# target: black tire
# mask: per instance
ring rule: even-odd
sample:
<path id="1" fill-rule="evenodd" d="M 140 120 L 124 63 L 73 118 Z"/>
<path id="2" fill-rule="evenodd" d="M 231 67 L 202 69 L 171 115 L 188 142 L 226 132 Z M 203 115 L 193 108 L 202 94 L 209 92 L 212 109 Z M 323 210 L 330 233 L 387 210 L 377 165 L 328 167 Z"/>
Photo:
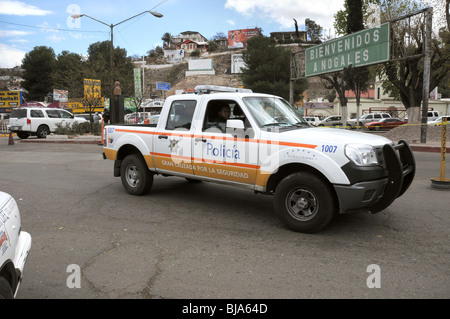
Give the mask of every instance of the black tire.
<path id="1" fill-rule="evenodd" d="M 21 139 L 27 139 L 30 135 L 29 133 L 23 132 L 17 132 L 17 136 Z"/>
<path id="2" fill-rule="evenodd" d="M 135 154 L 130 155 L 126 156 L 121 165 L 121 180 L 124 187 L 129 194 L 138 196 L 147 194 L 150 190 L 152 186 L 153 182 L 153 173 L 151 173 L 145 161 L 141 155 Z"/>
<path id="3" fill-rule="evenodd" d="M 193 184 L 200 183 L 203 181 L 195 179 L 190 178 L 186 178 L 186 179 L 188 182 Z"/>
<path id="4" fill-rule="evenodd" d="M 42 125 L 38 127 L 36 134 L 38 138 L 46 138 L 47 136 L 50 132 L 49 128 L 45 125 Z"/>
<path id="5" fill-rule="evenodd" d="M 5 278 L 0 276 L 0 299 L 13 299 L 14 297 L 14 295 L 11 287 L 9 283 Z"/>
<path id="6" fill-rule="evenodd" d="M 337 212 L 337 206 L 333 190 L 328 183 L 311 173 L 305 172 L 300 172 L 289 175 L 280 182 L 275 191 L 274 204 L 276 213 L 281 222 L 289 229 L 297 232 L 308 233 L 314 233 L 320 230 L 330 223 L 333 217 Z"/>

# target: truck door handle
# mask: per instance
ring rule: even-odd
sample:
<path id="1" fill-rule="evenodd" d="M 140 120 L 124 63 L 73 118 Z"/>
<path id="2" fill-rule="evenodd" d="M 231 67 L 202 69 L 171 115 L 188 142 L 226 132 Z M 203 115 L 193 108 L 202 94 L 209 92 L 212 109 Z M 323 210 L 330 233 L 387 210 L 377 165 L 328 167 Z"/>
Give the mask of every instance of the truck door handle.
<path id="1" fill-rule="evenodd" d="M 200 141 L 205 143 L 206 141 L 207 143 L 207 139 L 199 138 L 195 138 L 195 142 L 200 142 Z"/>
<path id="2" fill-rule="evenodd" d="M 166 135 L 159 135 L 158 138 L 161 139 L 168 139 L 168 136 Z"/>

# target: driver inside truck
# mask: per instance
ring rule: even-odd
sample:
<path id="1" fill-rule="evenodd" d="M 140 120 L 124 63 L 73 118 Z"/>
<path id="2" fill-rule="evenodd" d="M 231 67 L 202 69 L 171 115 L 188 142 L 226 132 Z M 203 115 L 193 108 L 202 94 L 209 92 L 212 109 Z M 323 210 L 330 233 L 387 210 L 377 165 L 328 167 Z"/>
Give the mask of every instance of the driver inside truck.
<path id="1" fill-rule="evenodd" d="M 226 123 L 230 116 L 231 110 L 230 111 L 230 106 L 226 103 L 221 103 L 218 108 L 218 112 L 214 121 L 220 123 Z"/>

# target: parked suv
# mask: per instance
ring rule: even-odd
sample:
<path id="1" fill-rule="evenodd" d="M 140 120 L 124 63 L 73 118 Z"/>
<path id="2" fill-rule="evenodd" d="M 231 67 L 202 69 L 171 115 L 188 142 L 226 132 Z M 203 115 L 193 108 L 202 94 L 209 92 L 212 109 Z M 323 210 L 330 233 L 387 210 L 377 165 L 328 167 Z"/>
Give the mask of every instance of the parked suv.
<path id="1" fill-rule="evenodd" d="M 27 107 L 20 108 L 16 108 L 12 110 L 10 118 L 10 131 L 17 133 L 18 137 L 22 139 L 25 139 L 32 135 L 35 135 L 39 138 L 46 138 L 47 135 L 55 131 L 57 127 L 57 124 L 65 125 L 66 124 L 72 125 L 76 122 L 81 122 L 85 119 L 77 119 L 69 112 L 67 110 L 51 108 Z"/>
<path id="2" fill-rule="evenodd" d="M 379 121 L 384 118 L 391 118 L 390 114 L 386 113 L 368 113 L 370 114 L 365 114 L 360 117 L 358 122 L 357 124 L 357 119 L 351 119 L 347 121 L 347 126 L 350 128 L 358 126 L 365 126 L 363 125 L 370 122 Z"/>

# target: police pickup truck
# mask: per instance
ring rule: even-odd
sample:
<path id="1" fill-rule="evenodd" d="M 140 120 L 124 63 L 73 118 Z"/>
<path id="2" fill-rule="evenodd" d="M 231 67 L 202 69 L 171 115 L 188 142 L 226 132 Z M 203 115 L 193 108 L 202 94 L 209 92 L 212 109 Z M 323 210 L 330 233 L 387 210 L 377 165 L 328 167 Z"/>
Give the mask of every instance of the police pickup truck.
<path id="1" fill-rule="evenodd" d="M 377 213 L 385 209 L 408 189 L 415 175 L 415 159 L 407 141 L 401 141 L 396 145 L 386 138 L 370 134 L 332 128 L 311 127 L 288 102 L 277 96 L 255 93 L 245 89 L 211 86 L 197 86 L 194 94 L 170 96 L 164 103 L 158 123 L 154 125 L 106 125 L 103 134 L 104 158 L 114 161 L 114 176 L 120 177 L 125 190 L 132 195 L 145 195 L 152 186 L 155 174 L 183 177 L 190 181 L 211 181 L 242 187 L 260 193 L 273 195 L 275 212 L 285 226 L 294 231 L 310 233 L 316 232 L 328 224 L 335 214 L 361 210 Z"/>

